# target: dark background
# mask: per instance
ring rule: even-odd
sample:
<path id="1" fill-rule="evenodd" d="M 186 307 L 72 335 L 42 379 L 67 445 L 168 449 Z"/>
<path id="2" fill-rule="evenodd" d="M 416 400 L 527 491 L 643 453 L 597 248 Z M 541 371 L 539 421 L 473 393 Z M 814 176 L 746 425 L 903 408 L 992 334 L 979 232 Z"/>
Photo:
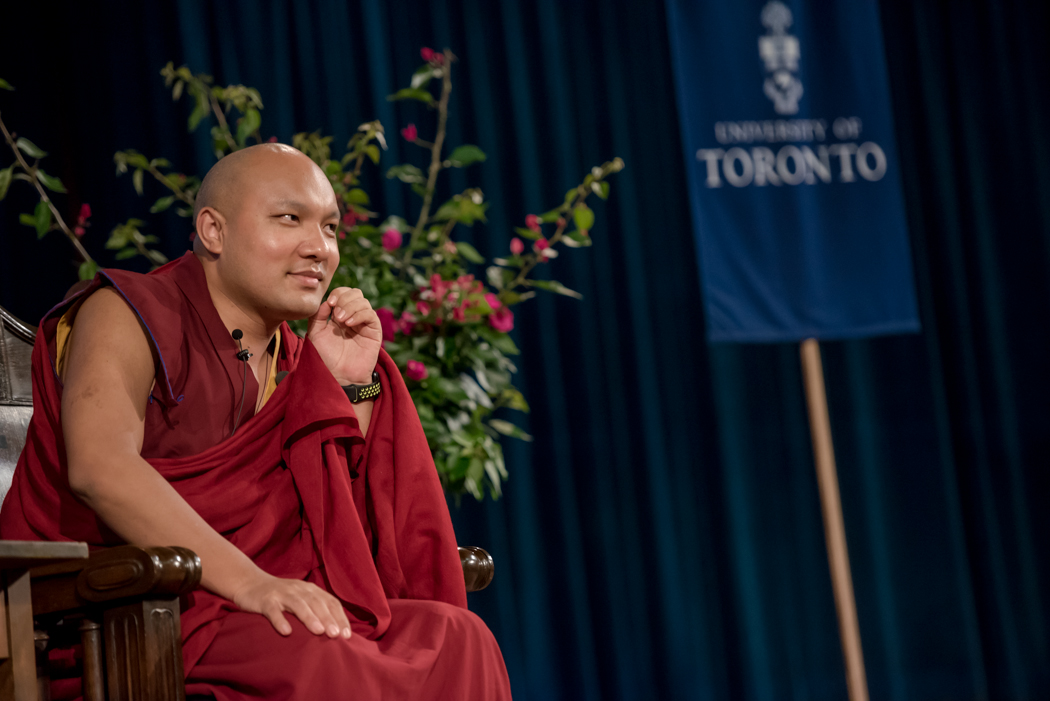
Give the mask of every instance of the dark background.
<path id="1" fill-rule="evenodd" d="M 189 226 L 172 212 L 149 217 L 155 183 L 138 199 L 127 176 L 115 177 L 112 152 L 131 147 L 201 175 L 212 162 L 205 133 L 186 134 L 187 103 L 173 104 L 157 72 L 169 60 L 262 90 L 264 136 L 320 129 L 344 143 L 358 123 L 380 117 L 392 138 L 382 168 L 407 159 L 396 130 L 413 120 L 427 137 L 434 118 L 383 98 L 408 81 L 422 45 L 449 46 L 458 54 L 449 142 L 479 144 L 490 159 L 452 185 L 479 184 L 494 204 L 488 224 L 461 233 L 486 255 L 500 255 L 525 213 L 547 210 L 593 165 L 618 155 L 628 163 L 598 215 L 593 249 L 567 252 L 549 266 L 555 278 L 585 294 L 584 302 L 547 296 L 519 308 L 517 336 L 524 351 L 518 378 L 534 410 L 523 424 L 537 441 L 506 445 L 510 478 L 503 501 L 453 506 L 459 540 L 489 548 L 498 564 L 494 586 L 470 599 L 500 641 L 518 699 L 843 699 L 846 693 L 795 346 L 707 346 L 661 2 L 480 0 L 198 2 L 22 2 L 4 7 L 0 74 L 19 90 L 0 94 L 3 121 L 51 153 L 43 165 L 70 186 L 58 205 L 71 219 L 84 201 L 96 213 L 84 244 L 105 266 L 114 263 L 102 246 L 111 227 L 133 215 L 147 220 L 169 257 L 187 250 Z M 823 344 L 847 531 L 870 689 L 875 699 L 1041 699 L 1050 697 L 1050 399 L 1046 360 L 1050 355 L 1050 149 L 1047 141 L 1050 28 L 1046 4 L 1020 1 L 898 2 L 880 2 L 923 327 L 922 335 Z M 39 242 L 16 218 L 34 204 L 23 183 L 0 206 L 0 304 L 33 323 L 76 281 L 70 246 L 56 233 Z M 398 185 L 371 180 L 378 210 L 404 214 L 418 206 Z"/>

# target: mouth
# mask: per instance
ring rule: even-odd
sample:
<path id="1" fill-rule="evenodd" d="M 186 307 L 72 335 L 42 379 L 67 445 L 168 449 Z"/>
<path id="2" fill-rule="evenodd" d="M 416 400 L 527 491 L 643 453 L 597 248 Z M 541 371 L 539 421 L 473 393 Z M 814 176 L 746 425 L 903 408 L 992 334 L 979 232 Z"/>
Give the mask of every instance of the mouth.
<path id="1" fill-rule="evenodd" d="M 312 270 L 306 270 L 289 273 L 287 274 L 301 285 L 309 289 L 318 289 L 324 277 L 322 271 Z"/>

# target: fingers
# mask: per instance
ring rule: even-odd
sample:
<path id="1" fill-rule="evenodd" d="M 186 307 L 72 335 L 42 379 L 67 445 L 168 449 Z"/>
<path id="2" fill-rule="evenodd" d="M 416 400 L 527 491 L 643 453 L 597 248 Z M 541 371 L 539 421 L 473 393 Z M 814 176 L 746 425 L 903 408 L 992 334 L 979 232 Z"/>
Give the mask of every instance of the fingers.
<path id="1" fill-rule="evenodd" d="M 326 599 L 326 603 L 338 629 L 338 634 L 345 638 L 350 638 L 352 634 L 348 618 L 341 602 L 333 596 L 327 594 Z"/>
<path id="2" fill-rule="evenodd" d="M 313 602 L 307 600 L 307 597 L 301 595 L 291 597 L 286 604 L 287 609 L 297 617 L 310 632 L 316 635 L 322 635 L 329 631 L 329 626 L 318 616 L 318 612 L 314 608 L 325 608 L 319 606 L 311 605 Z M 325 618 L 330 618 L 330 614 L 324 609 L 324 614 Z"/>
<path id="3" fill-rule="evenodd" d="M 341 637 L 346 638 L 352 637 L 349 621 L 341 604 L 335 597 L 314 585 L 304 582 L 288 603 L 288 610 L 299 618 L 309 631 L 316 635 L 326 635 L 331 638 Z"/>
<path id="4" fill-rule="evenodd" d="M 275 602 L 260 611 L 271 623 L 277 632 L 283 636 L 291 635 L 292 627 L 284 615 L 284 611 L 280 605 Z"/>
<path id="5" fill-rule="evenodd" d="M 326 304 L 331 308 L 331 318 L 340 326 L 347 328 L 364 325 L 371 325 L 380 326 L 379 320 L 370 303 L 359 289 L 353 288 L 338 288 L 330 294 Z"/>

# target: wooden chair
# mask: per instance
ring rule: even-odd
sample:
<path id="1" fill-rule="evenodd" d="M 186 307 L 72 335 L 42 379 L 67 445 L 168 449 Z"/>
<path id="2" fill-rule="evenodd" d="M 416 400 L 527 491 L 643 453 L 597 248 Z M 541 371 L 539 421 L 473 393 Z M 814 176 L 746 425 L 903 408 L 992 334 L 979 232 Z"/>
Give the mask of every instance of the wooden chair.
<path id="1" fill-rule="evenodd" d="M 86 559 L 68 561 L 30 569 L 34 645 L 37 652 L 37 672 L 40 701 L 48 701 L 49 678 L 80 674 L 85 701 L 138 701 L 185 701 L 180 622 L 180 599 L 200 585 L 201 561 L 192 551 L 181 547 L 149 548 L 127 545 L 96 552 Z M 36 330 L 0 308 L 0 501 L 10 489 L 12 474 L 25 441 L 32 410 L 30 358 Z M 460 554 L 467 591 L 481 590 L 491 582 L 494 572 L 492 557 L 480 547 L 460 547 Z M 78 644 L 83 648 L 82 664 L 62 673 L 48 662 L 48 651 Z"/>

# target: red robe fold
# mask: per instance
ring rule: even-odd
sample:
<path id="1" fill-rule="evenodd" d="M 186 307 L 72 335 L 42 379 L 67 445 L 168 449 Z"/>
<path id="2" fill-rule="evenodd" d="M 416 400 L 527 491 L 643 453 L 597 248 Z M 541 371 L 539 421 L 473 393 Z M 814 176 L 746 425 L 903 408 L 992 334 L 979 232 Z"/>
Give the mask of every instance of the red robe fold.
<path id="1" fill-rule="evenodd" d="M 54 369 L 57 319 L 78 300 L 105 284 L 113 285 L 140 317 L 159 356 L 156 382 L 147 409 L 143 456 L 211 526 L 273 576 L 310 580 L 342 600 L 355 633 L 349 641 L 314 636 L 289 613 L 294 633 L 283 639 L 262 615 L 247 613 L 210 592 L 198 590 L 181 617 L 188 693 L 211 693 L 222 701 L 247 698 L 316 699 L 498 699 L 511 697 L 500 650 L 483 622 L 468 611 L 462 573 L 447 507 L 412 400 L 393 361 L 382 351 L 377 368 L 383 387 L 364 441 L 349 401 L 309 341 L 301 341 L 284 324 L 278 369 L 290 372 L 257 415 L 249 414 L 231 438 L 232 414 L 242 389 L 242 368 L 234 344 L 213 307 L 199 262 L 190 254 L 146 276 L 105 270 L 87 291 L 50 312 L 42 321 L 33 354 L 34 414 L 9 494 L 0 511 L 0 537 L 16 539 L 79 540 L 101 548 L 121 542 L 69 489 L 60 418 L 61 383 Z M 252 400 L 259 385 L 250 383 L 245 391 Z"/>

